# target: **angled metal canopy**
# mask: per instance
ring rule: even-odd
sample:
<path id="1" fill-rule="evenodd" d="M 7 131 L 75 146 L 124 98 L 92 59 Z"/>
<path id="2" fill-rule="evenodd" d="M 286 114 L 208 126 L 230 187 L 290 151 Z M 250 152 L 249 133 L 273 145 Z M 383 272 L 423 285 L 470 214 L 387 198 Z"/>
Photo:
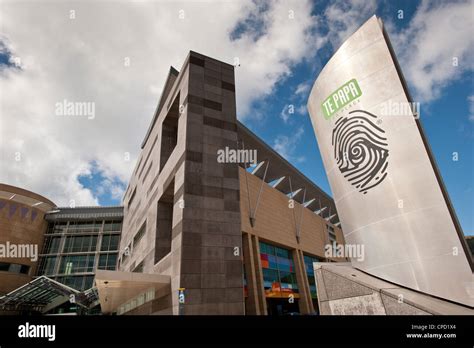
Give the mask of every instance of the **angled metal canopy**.
<path id="1" fill-rule="evenodd" d="M 82 292 L 74 289 L 45 276 L 41 276 L 1 297 L 0 298 L 0 310 L 13 311 L 34 311 L 44 313 L 70 300 L 72 294 L 76 304 L 85 308 L 90 308 L 91 305 L 95 304 L 97 300 L 97 293 L 92 289 Z"/>

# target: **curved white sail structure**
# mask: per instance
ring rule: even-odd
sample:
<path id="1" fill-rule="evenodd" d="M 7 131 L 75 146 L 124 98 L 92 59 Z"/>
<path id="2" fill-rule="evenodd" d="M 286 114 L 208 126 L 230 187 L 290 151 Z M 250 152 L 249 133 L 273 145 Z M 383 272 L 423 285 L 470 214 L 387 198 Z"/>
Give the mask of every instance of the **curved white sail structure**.
<path id="1" fill-rule="evenodd" d="M 322 71 L 312 89 L 308 102 L 308 108 L 347 244 L 364 244 L 365 257 L 352 260 L 353 266 L 372 275 L 397 284 L 432 295 L 470 306 L 474 306 L 474 291 L 472 267 L 472 257 L 466 247 L 458 221 L 451 205 L 417 116 L 417 109 L 410 101 L 410 97 L 381 21 L 374 16 L 344 42 Z"/>

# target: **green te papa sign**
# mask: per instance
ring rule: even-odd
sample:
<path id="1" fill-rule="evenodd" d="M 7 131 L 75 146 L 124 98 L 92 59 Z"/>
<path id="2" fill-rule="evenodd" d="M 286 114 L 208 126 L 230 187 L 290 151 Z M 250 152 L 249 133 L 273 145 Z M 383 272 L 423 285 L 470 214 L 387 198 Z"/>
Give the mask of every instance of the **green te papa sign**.
<path id="1" fill-rule="evenodd" d="M 324 117 L 327 120 L 331 118 L 331 116 L 337 112 L 345 106 L 362 95 L 362 93 L 356 79 L 352 79 L 340 87 L 331 94 L 321 105 Z"/>

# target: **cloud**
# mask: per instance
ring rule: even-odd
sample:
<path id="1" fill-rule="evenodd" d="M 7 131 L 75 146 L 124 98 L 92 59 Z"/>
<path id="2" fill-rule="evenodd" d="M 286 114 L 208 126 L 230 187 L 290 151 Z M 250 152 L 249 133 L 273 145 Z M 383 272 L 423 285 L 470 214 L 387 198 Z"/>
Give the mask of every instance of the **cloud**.
<path id="1" fill-rule="evenodd" d="M 303 98 L 307 97 L 308 93 L 309 92 L 311 87 L 311 83 L 308 81 L 301 83 L 296 87 L 295 91 L 295 95 L 299 96 Z"/>
<path id="2" fill-rule="evenodd" d="M 240 66 L 236 68 L 236 90 L 238 115 L 242 119 L 252 119 L 252 104 L 271 94 L 277 83 L 290 75 L 292 67 L 316 52 L 323 43 L 314 33 L 319 20 L 311 15 L 312 5 L 309 1 L 273 1 L 263 5 L 259 2 L 242 1 L 222 2 L 119 2 L 77 3 L 41 2 L 2 3 L 1 21 L 3 50 L 21 58 L 21 69 L 9 68 L 0 70 L 0 89 L 2 93 L 0 112 L 1 181 L 41 193 L 59 205 L 68 205 L 72 199 L 79 205 L 93 205 L 98 203 L 99 192 L 94 192 L 80 183 L 79 178 L 96 170 L 112 183 L 127 183 L 134 167 L 141 143 L 152 117 L 170 65 L 180 68 L 189 50 L 194 50 L 230 63 L 239 58 Z M 56 116 L 54 106 L 65 99 L 74 102 L 89 102 L 95 104 L 95 118 L 62 116 Z M 121 194 L 120 188 L 106 183 L 103 189 L 116 198 Z"/>
<path id="3" fill-rule="evenodd" d="M 430 102 L 440 97 L 444 88 L 468 71 L 472 71 L 474 66 L 474 25 L 472 20 L 473 6 L 472 1 L 458 2 L 433 2 L 423 1 L 406 28 L 399 33 L 389 33 L 405 76 L 410 84 L 414 89 L 414 93 L 418 101 Z"/>
<path id="4" fill-rule="evenodd" d="M 297 109 L 296 107 L 296 112 L 301 115 L 305 115 L 307 112 L 307 106 L 303 104 L 304 105 L 300 105 Z"/>
<path id="5" fill-rule="evenodd" d="M 327 7 L 324 13 L 328 31 L 327 34 L 327 38 L 335 50 L 366 21 L 373 15 L 375 14 L 377 7 L 377 2 L 374 0 L 345 0 L 343 1 L 338 1 Z"/>
<path id="6" fill-rule="evenodd" d="M 297 106 L 293 104 L 287 104 L 289 105 L 285 105 L 280 113 L 280 117 L 283 121 L 286 124 L 291 123 L 292 116 L 296 114 L 303 115 L 305 115 L 307 111 L 306 107 L 304 104 Z"/>
<path id="7" fill-rule="evenodd" d="M 304 127 L 299 127 L 294 134 L 289 136 L 285 135 L 278 135 L 274 141 L 273 148 L 278 153 L 283 157 L 289 161 L 295 160 L 299 161 L 303 161 L 305 157 L 299 156 L 300 157 L 295 156 L 295 152 L 298 141 L 304 132 Z"/>
<path id="8" fill-rule="evenodd" d="M 474 122 L 474 95 L 469 95 L 467 99 L 469 103 L 469 121 Z"/>
<path id="9" fill-rule="evenodd" d="M 290 104 L 286 105 L 285 105 L 280 113 L 280 118 L 285 122 L 283 123 L 288 123 L 291 117 L 294 113 L 295 112 L 294 107 L 294 105 Z"/>

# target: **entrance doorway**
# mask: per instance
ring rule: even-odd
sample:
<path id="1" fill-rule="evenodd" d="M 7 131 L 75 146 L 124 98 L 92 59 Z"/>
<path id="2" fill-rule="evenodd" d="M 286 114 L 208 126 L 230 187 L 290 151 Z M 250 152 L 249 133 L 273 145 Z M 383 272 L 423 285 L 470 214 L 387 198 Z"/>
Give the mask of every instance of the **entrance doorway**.
<path id="1" fill-rule="evenodd" d="M 287 298 L 267 298 L 267 307 L 268 315 L 277 316 L 286 315 L 299 314 L 298 299 L 294 299 L 294 303 L 290 303 Z"/>

